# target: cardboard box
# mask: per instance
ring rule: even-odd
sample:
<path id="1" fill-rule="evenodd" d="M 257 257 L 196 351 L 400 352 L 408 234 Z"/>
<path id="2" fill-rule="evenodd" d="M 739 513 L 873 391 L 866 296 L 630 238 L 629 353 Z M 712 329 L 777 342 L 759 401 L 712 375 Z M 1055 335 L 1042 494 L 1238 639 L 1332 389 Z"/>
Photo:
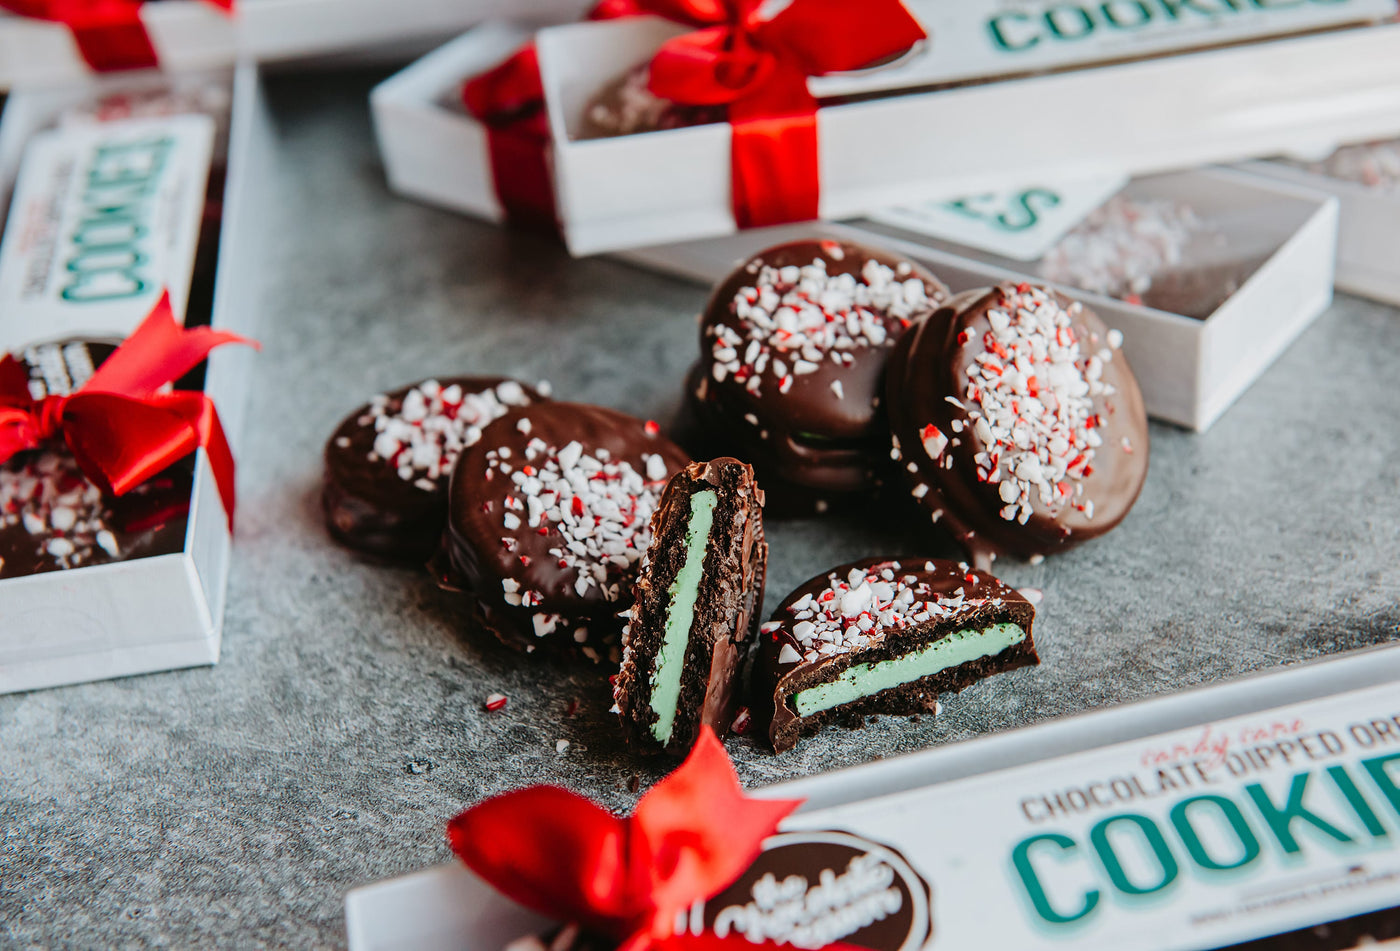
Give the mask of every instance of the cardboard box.
<path id="1" fill-rule="evenodd" d="M 349 0 L 237 0 L 233 17 L 200 0 L 163 0 L 143 6 L 141 14 L 163 69 L 175 71 L 233 66 L 239 59 L 266 62 L 321 58 L 360 51 L 391 50 L 393 55 L 415 55 L 484 20 L 505 16 L 534 26 L 571 21 L 584 16 L 593 0 Z M 15 85 L 36 86 L 80 79 L 91 74 L 65 25 L 0 12 L 0 90 Z"/>
<path id="2" fill-rule="evenodd" d="M 230 547 L 229 527 L 203 451 L 197 455 L 183 549 L 175 553 L 16 577 L 0 581 L 0 693 L 217 662 L 219 652 Z M 271 199 L 257 187 L 268 178 L 270 132 L 255 69 L 247 66 L 234 73 L 215 74 L 211 80 L 232 84 L 232 117 L 211 324 L 250 336 L 254 333 L 261 205 Z M 73 86 L 27 90 L 11 94 L 0 130 L 0 179 L 7 194 L 26 144 L 35 131 L 50 125 L 63 110 L 103 93 L 161 85 L 166 80 L 156 73 L 88 80 Z M 204 390 L 216 402 L 234 453 L 238 453 L 244 395 L 253 357 L 249 348 L 229 347 L 213 352 L 206 367 Z M 36 326 L 34 343 L 54 339 Z M 103 326 L 108 337 L 117 329 L 110 321 Z"/>
<path id="3" fill-rule="evenodd" d="M 1390 837 L 1367 831 L 1324 768 L 1342 768 L 1387 830 L 1400 823 L 1400 809 L 1359 761 L 1391 757 L 1372 769 L 1400 785 L 1400 743 L 1382 744 L 1369 722 L 1399 715 L 1394 684 L 1400 680 L 1400 647 L 1386 646 L 1140 703 L 1120 706 L 764 788 L 757 794 L 808 799 L 768 847 L 779 847 L 790 832 L 837 830 L 898 851 L 931 887 L 934 948 L 1025 951 L 1041 948 L 1131 947 L 1142 951 L 1211 948 L 1400 905 L 1400 855 Z M 1199 868 L 1177 838 L 1168 847 L 1179 871 L 1170 885 L 1142 895 L 1122 895 L 1093 857 L 1090 828 L 1113 815 L 1144 813 L 1164 839 L 1174 835 L 1171 809 L 1201 793 L 1225 797 L 1242 812 L 1255 808 L 1245 786 L 1258 781 L 1261 794 L 1281 805 L 1304 769 L 1307 803 L 1354 838 L 1344 845 L 1298 823 L 1299 852 L 1285 853 L 1256 813 L 1246 822 L 1264 848 L 1233 873 Z M 449 865 L 350 891 L 345 904 L 350 951 L 494 951 L 546 924 L 542 918 L 498 895 L 463 866 Z M 1078 913 L 1095 887 L 1102 897 L 1080 920 L 1064 923 L 1040 920 L 1013 858 L 1017 845 L 1046 831 L 1064 835 L 1071 845 L 1035 844 L 1026 848 L 1033 872 L 1043 865 L 1064 871 L 1048 888 L 1053 907 Z M 1117 820 L 1100 834 L 1118 846 L 1135 820 Z M 1180 777 L 1180 789 L 1149 788 L 1162 768 Z M 1325 731 L 1340 737 L 1344 748 L 1331 754 L 1313 740 Z M 1139 854 L 1128 881 L 1150 886 Z M 1127 795 L 1102 807 L 1087 798 L 1090 788 L 1102 797 Z M 1189 787 L 1197 761 L 1212 779 Z M 1048 816 L 1057 792 L 1068 808 Z M 1222 755 L 1240 772 L 1220 768 Z M 1205 812 L 1217 803 L 1184 807 Z M 1284 895 L 1291 901 L 1252 901 Z"/>
<path id="4" fill-rule="evenodd" d="M 499 223 L 505 217 L 494 188 L 486 127 L 464 110 L 459 93 L 464 80 L 500 64 L 530 38 L 531 30 L 515 23 L 495 22 L 483 24 L 420 59 L 375 87 L 369 98 L 375 133 L 391 189 L 402 195 Z"/>
<path id="5" fill-rule="evenodd" d="M 1279 161 L 1260 161 L 1243 164 L 1242 170 L 1274 180 L 1312 189 L 1335 196 L 1339 203 L 1339 230 L 1336 269 L 1336 287 L 1340 290 L 1400 306 L 1400 257 L 1395 250 L 1400 243 L 1400 190 L 1371 187 L 1361 183 L 1331 176 Z"/>
<path id="6" fill-rule="evenodd" d="M 1311 191 L 1225 169 L 1208 169 L 1143 178 L 1130 183 L 1126 192 L 1144 198 L 1166 198 L 1188 202 L 1202 214 L 1221 223 L 1228 246 L 1247 249 L 1260 262 L 1238 289 L 1204 320 L 1160 311 L 1067 286 L 1062 289 L 1084 302 L 1124 335 L 1124 350 L 1139 381 L 1150 416 L 1199 431 L 1206 430 L 1331 302 L 1337 207 L 1334 199 Z M 1044 281 L 1023 263 L 950 245 L 874 222 L 859 220 L 848 223 L 783 226 L 728 237 L 625 252 L 622 259 L 706 283 L 715 282 L 739 261 L 773 244 L 817 234 L 884 247 L 925 263 L 956 292 L 1007 279 Z"/>
<path id="7" fill-rule="evenodd" d="M 1400 23 L 1335 30 L 1142 59 L 826 106 L 818 113 L 822 219 L 850 218 L 880 208 L 983 191 L 1040 176 L 1062 179 L 1120 173 L 1141 174 L 1312 147 L 1318 143 L 1400 134 L 1400 115 L 1393 106 L 1400 94 Z M 585 254 L 729 234 L 736 228 L 730 205 L 730 131 L 725 123 L 609 138 L 581 140 L 583 112 L 592 95 L 684 29 L 662 20 L 640 19 L 576 24 L 543 30 L 537 39 L 554 143 L 556 195 L 566 240 L 573 254 Z"/>

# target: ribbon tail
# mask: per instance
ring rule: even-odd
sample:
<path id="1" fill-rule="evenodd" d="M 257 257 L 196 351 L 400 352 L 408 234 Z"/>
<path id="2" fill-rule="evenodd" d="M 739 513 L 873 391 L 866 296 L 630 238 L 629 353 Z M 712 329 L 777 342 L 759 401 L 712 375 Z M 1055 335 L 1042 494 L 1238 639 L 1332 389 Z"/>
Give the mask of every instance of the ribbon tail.
<path id="1" fill-rule="evenodd" d="M 557 213 L 550 167 L 547 135 L 539 135 L 532 127 L 535 122 L 522 122 L 505 128 L 487 127 L 487 135 L 494 192 L 509 222 L 535 230 L 557 232 Z M 542 124 L 545 117 L 541 114 L 538 118 Z"/>
<path id="2" fill-rule="evenodd" d="M 229 531 L 233 533 L 236 501 L 235 464 L 231 448 L 212 400 L 199 393 L 201 405 L 198 418 L 195 424 L 200 446 L 205 450 L 226 517 Z"/>
<path id="3" fill-rule="evenodd" d="M 206 358 L 211 350 L 223 344 L 235 343 L 258 347 L 256 342 L 233 333 L 207 327 L 185 328 L 175 321 L 168 291 L 163 293 L 150 313 L 120 347 L 107 358 L 83 387 L 85 393 L 105 392 L 137 397 L 153 393 L 191 370 Z"/>
<path id="4" fill-rule="evenodd" d="M 731 142 L 732 208 L 738 228 L 743 229 L 816 219 L 819 215 L 820 175 L 816 102 L 806 90 L 806 76 L 785 70 L 759 91 L 730 106 Z"/>

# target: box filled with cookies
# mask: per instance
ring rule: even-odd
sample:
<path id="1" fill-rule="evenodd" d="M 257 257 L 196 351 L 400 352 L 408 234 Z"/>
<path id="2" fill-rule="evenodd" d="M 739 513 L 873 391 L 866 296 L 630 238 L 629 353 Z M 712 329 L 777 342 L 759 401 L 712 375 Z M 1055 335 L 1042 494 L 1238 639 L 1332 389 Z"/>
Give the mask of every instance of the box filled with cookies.
<path id="1" fill-rule="evenodd" d="M 1400 86 L 1395 57 L 1394 2 L 1191 6 L 1158 15 L 1155 6 L 1129 4 L 1102 23 L 1098 8 L 1029 3 L 1009 12 L 996 4 L 881 4 L 847 9 L 852 22 L 833 22 L 797 1 L 743 26 L 718 26 L 690 8 L 684 23 L 643 16 L 549 28 L 538 37 L 539 64 L 548 111 L 558 217 L 570 250 L 584 254 L 726 234 L 744 228 L 815 218 L 841 219 L 888 207 L 991 190 L 1044 175 L 1059 180 L 1123 172 L 1139 174 L 1306 148 L 1320 140 L 1396 134 L 1397 116 L 1382 91 Z M 740 31 L 729 46 L 712 47 L 718 30 Z"/>
<path id="2" fill-rule="evenodd" d="M 1400 273 L 1393 250 L 1397 239 L 1396 230 L 1400 217 L 1400 138 L 1343 145 L 1321 156 L 1248 162 L 1242 167 L 1249 172 L 1334 195 L 1340 203 L 1336 285 L 1340 290 L 1392 304 L 1400 303 Z"/>
<path id="3" fill-rule="evenodd" d="M 10 95 L 0 132 L 0 173 L 10 198 L 0 259 L 0 522 L 0 690 L 14 691 L 212 662 L 218 657 L 234 500 L 234 464 L 256 307 L 257 221 L 266 144 L 257 76 L 246 71 L 164 75 L 151 73 L 18 91 Z"/>
<path id="4" fill-rule="evenodd" d="M 665 882 L 652 895 L 683 893 L 678 914 L 646 938 L 651 945 L 741 949 L 775 941 L 799 947 L 1048 949 L 1126 946 L 1152 951 L 1246 948 L 1343 949 L 1385 945 L 1400 935 L 1399 855 L 1389 831 L 1400 818 L 1400 727 L 1392 691 L 1400 656 L 1394 647 L 1213 688 L 770 787 L 751 795 L 726 789 L 722 755 L 703 744 L 667 779 L 643 796 L 632 819 L 655 835 L 664 805 L 694 843 L 731 850 L 734 860 L 710 882 L 671 877 L 632 852 L 624 867 Z M 533 787 L 489 799 L 445 823 L 447 838 L 462 862 L 359 888 L 347 896 L 346 919 L 351 951 L 616 947 L 638 926 L 610 905 L 571 896 L 575 869 L 604 851 L 588 824 L 602 819 L 569 802 L 572 823 L 546 832 L 563 858 L 545 866 L 534 859 L 530 817 L 549 790 Z M 703 807 L 676 815 L 673 804 L 702 781 L 710 801 L 724 795 L 725 829 L 708 828 Z"/>

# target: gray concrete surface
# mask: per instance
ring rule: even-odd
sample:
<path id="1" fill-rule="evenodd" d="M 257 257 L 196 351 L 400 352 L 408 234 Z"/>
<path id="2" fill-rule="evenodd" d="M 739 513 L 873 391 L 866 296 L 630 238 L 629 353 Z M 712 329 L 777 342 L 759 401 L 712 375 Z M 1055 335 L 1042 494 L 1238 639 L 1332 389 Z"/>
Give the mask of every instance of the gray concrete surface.
<path id="1" fill-rule="evenodd" d="M 374 391 L 435 373 L 501 370 L 554 382 L 557 394 L 663 419 L 676 405 L 682 372 L 696 352 L 692 315 L 704 300 L 702 289 L 604 260 L 572 261 L 556 245 L 399 200 L 387 193 L 370 134 L 364 97 L 374 76 L 333 74 L 271 82 L 280 153 L 269 301 L 252 395 L 222 663 L 218 666 L 0 698 L 0 946 L 324 947 L 344 943 L 343 899 L 348 888 L 445 862 L 444 821 L 472 801 L 528 782 L 556 781 L 623 808 L 659 773 L 625 756 L 609 722 L 606 671 L 522 661 L 470 636 L 465 616 L 420 573 L 365 564 L 328 541 L 317 508 L 320 445 L 338 419 Z M 757 785 L 1400 638 L 1400 381 L 1400 311 L 1343 297 L 1207 435 L 1154 426 L 1151 474 L 1138 507 L 1111 536 L 1039 566 L 1001 564 L 1003 577 L 1046 594 L 1036 628 L 1043 666 L 990 680 L 948 700 L 939 719 L 882 719 L 855 733 L 832 729 L 777 759 L 748 739 L 730 742 L 744 782 Z M 773 525 L 769 606 L 807 576 L 859 555 L 941 551 L 940 539 L 903 537 L 886 525 L 853 518 Z M 488 715 L 481 703 L 494 690 L 510 695 L 506 711 Z"/>

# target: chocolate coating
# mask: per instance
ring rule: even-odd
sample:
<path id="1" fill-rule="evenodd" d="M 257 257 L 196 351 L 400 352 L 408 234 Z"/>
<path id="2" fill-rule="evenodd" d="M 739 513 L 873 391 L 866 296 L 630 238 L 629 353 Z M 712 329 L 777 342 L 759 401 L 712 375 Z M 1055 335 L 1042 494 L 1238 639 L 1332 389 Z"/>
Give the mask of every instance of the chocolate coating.
<path id="1" fill-rule="evenodd" d="M 339 425 L 326 444 L 322 505 L 329 531 L 343 545 L 387 559 L 422 562 L 431 555 L 440 541 L 447 517 L 447 490 L 453 464 L 462 444 L 477 439 L 481 428 L 513 405 L 525 405 L 543 399 L 535 390 L 503 377 L 456 377 L 420 382 L 390 392 L 350 414 Z M 412 448 L 406 445 L 389 460 L 374 451 L 388 419 L 402 415 L 405 396 L 435 382 L 442 391 L 459 386 L 465 397 L 442 409 L 450 419 L 432 442 L 428 465 L 413 466 Z M 401 474 L 399 463 L 403 463 L 408 479 Z M 423 433 L 423 421 L 416 428 Z"/>
<path id="2" fill-rule="evenodd" d="M 807 581 L 788 596 L 761 630 L 754 674 L 754 710 L 766 712 L 769 737 L 776 753 L 791 748 L 801 736 L 815 732 L 834 719 L 870 714 L 910 714 L 935 711 L 939 693 L 956 692 L 992 674 L 1039 663 L 1032 637 L 1034 608 L 1023 596 L 985 571 L 969 571 L 968 566 L 945 560 L 871 558 L 830 570 Z M 982 628 L 1002 622 L 1016 623 L 1026 632 L 1026 640 L 995 654 L 802 718 L 795 710 L 791 699 L 801 690 L 830 681 L 852 666 L 894 659 L 964 628 Z M 844 644 L 824 647 L 811 637 L 799 637 L 799 604 L 806 598 L 819 599 L 824 592 L 848 582 L 856 574 L 876 577 L 887 568 L 895 580 L 911 578 L 921 600 L 940 603 L 946 613 L 905 627 L 881 627 L 877 619 L 865 643 L 850 638 L 859 628 L 849 626 Z"/>
<path id="3" fill-rule="evenodd" d="M 1110 346 L 1110 332 L 1093 312 L 1057 293 L 1028 285 L 1006 285 L 964 293 L 901 339 L 889 363 L 887 386 L 890 426 L 906 483 L 915 499 L 959 540 L 979 564 L 1000 551 L 1024 557 L 1054 553 L 1101 535 L 1119 524 L 1135 502 L 1146 477 L 1149 445 L 1146 414 L 1138 385 L 1122 352 Z M 1029 361 L 1023 378 L 1061 376 L 1061 386 L 1038 379 L 1038 403 L 1010 391 L 1012 377 L 994 371 L 1015 361 L 992 350 L 991 313 L 1017 312 L 1013 302 L 1047 298 L 1064 313 L 1077 355 L 1061 347 L 1053 352 L 1063 355 L 1051 373 L 1044 362 Z M 1054 472 L 1053 459 L 1076 462 L 1054 482 L 1050 501 L 1034 490 L 1008 515 L 1008 486 L 1023 451 L 1012 428 L 980 426 L 989 411 L 969 395 L 973 388 L 985 397 L 992 390 L 1027 419 L 1041 416 L 1030 407 L 1049 406 L 1059 391 L 1062 406 L 1079 406 L 1091 421 L 1071 429 L 1069 443 L 1048 448 L 1042 429 L 1027 424 L 1024 448 L 1039 453 L 1036 471 Z M 1106 390 L 1068 398 L 1064 394 L 1087 383 L 1085 375 L 1092 359 Z M 968 369 L 982 361 L 993 367 L 970 378 Z"/>
<path id="4" fill-rule="evenodd" d="M 178 552 L 184 547 L 195 457 L 183 459 L 121 497 L 106 495 L 81 472 L 76 459 L 60 439 L 42 448 L 20 453 L 0 465 L 0 579 Z M 94 370 L 117 348 L 113 342 L 69 340 L 30 347 L 18 355 L 25 366 L 34 397 L 71 394 L 86 382 Z"/>
<path id="5" fill-rule="evenodd" d="M 652 521 L 652 539 L 645 565 L 634 588 L 632 617 L 624 634 L 624 655 L 614 691 L 624 731 L 633 747 L 643 751 L 684 755 L 693 745 L 702 724 L 708 724 L 721 739 L 728 734 L 736 712 L 736 679 L 742 656 L 755 639 L 763 595 L 768 550 L 763 527 L 763 492 L 756 484 L 752 468 L 730 457 L 692 464 L 670 480 Z M 703 491 L 714 491 L 716 503 L 686 647 L 677 714 L 670 741 L 662 745 L 651 732 L 659 716 L 651 707 L 652 685 L 672 599 L 670 589 L 686 560 L 692 496 Z"/>
<path id="6" fill-rule="evenodd" d="M 652 424 L 609 409 L 582 404 L 548 401 L 509 412 L 484 428 L 481 440 L 461 454 L 449 485 L 449 521 L 433 568 L 443 587 L 473 593 L 482 622 L 507 645 L 532 652 L 538 645 L 577 647 L 593 660 L 623 625 L 617 614 L 629 606 L 639 561 L 650 541 L 650 519 L 667 480 L 691 460 Z"/>
<path id="7" fill-rule="evenodd" d="M 863 492 L 875 483 L 880 461 L 887 455 L 881 388 L 886 360 L 900 336 L 949 297 L 946 286 L 918 265 L 881 251 L 833 241 L 806 240 L 770 248 L 742 264 L 714 290 L 701 320 L 701 360 L 687 382 L 686 408 L 722 449 L 753 464 L 776 501 L 779 483 L 809 489 L 820 498 Z M 804 312 L 816 318 L 810 323 L 792 316 L 793 308 L 778 301 L 815 298 Z M 820 271 L 798 272 L 817 263 L 832 280 L 822 280 Z M 811 283 L 795 290 L 793 281 L 800 276 Z"/>

